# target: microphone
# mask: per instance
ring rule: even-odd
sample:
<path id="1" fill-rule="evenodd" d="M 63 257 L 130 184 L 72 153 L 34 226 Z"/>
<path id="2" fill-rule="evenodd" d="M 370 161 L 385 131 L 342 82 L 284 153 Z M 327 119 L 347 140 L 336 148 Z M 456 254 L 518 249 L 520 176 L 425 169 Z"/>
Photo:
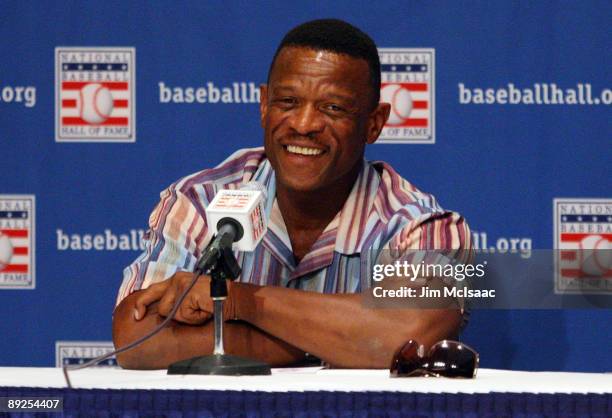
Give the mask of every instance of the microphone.
<path id="1" fill-rule="evenodd" d="M 224 250 L 253 251 L 262 239 L 267 229 L 264 204 L 266 196 L 266 190 L 262 184 L 255 182 L 249 182 L 239 189 L 229 190 L 222 190 L 217 193 L 206 209 L 207 226 L 215 232 L 215 237 L 208 246 L 196 265 L 196 271 L 203 273 L 221 256 Z"/>
<path id="2" fill-rule="evenodd" d="M 223 333 L 224 326 L 223 311 L 224 300 L 228 297 L 227 280 L 235 280 L 242 273 L 232 250 L 253 251 L 261 240 L 267 229 L 264 204 L 265 192 L 263 185 L 256 183 L 248 183 L 239 190 L 222 190 L 217 193 L 206 209 L 207 226 L 216 233 L 213 239 L 198 262 L 190 286 L 186 288 L 178 302 L 173 309 L 173 314 L 196 282 L 200 274 L 210 274 L 210 296 L 213 302 L 214 346 L 212 355 L 196 357 L 171 364 L 168 369 L 168 374 L 246 375 L 271 375 L 270 368 L 267 364 L 225 353 Z"/>

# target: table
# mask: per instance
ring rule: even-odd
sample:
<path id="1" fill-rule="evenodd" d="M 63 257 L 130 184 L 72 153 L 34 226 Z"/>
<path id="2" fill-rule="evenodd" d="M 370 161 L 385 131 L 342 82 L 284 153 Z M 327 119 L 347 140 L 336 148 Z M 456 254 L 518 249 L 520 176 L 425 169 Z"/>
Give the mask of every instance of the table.
<path id="1" fill-rule="evenodd" d="M 64 416 L 191 416 L 195 417 L 278 416 L 322 417 L 326 416 L 393 416 L 401 417 L 424 416 L 490 417 L 521 416 L 612 417 L 612 374 L 541 372 L 530 372 L 481 369 L 474 380 L 435 378 L 389 378 L 387 370 L 329 370 L 317 368 L 273 369 L 273 376 L 167 376 L 164 371 L 139 371 L 99 368 L 70 372 L 74 389 L 67 389 L 60 368 L 0 368 L 0 396 L 60 396 L 64 398 Z"/>

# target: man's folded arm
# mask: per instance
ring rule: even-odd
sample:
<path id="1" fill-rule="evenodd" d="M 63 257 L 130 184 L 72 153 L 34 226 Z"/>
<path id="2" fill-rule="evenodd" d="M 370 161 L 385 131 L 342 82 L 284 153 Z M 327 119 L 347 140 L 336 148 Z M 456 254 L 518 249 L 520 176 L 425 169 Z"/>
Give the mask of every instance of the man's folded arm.
<path id="1" fill-rule="evenodd" d="M 416 339 L 427 347 L 444 338 L 456 338 L 461 318 L 460 310 L 456 308 L 444 309 L 403 309 L 369 308 L 365 307 L 360 294 L 328 294 L 276 287 L 261 287 L 238 283 L 232 289 L 240 301 L 251 300 L 253 304 L 239 304 L 237 311 L 238 317 L 320 358 L 335 367 L 352 368 L 388 368 L 395 350 L 410 339 Z"/>
<path id="2" fill-rule="evenodd" d="M 159 369 L 166 368 L 173 362 L 201 355 L 213 354 L 213 322 L 209 321 L 202 325 L 191 325 L 172 321 L 157 334 L 140 345 L 117 356 L 117 361 L 121 367 L 131 369 Z M 273 366 L 286 366 L 304 360 L 305 353 L 289 344 L 241 321 L 230 321 L 225 323 L 225 349 L 227 353 L 264 361 Z M 165 319 L 157 313 L 157 307 L 154 303 L 148 307 L 145 317 L 138 321 L 134 320 L 135 301 L 141 291 L 128 295 L 116 308 L 113 315 L 113 341 L 116 348 L 122 347 L 147 334 Z"/>
<path id="3" fill-rule="evenodd" d="M 462 311 L 454 298 L 440 298 L 438 302 L 444 309 L 422 308 L 372 308 L 366 307 L 360 294 L 325 294 L 275 287 L 260 287 L 239 283 L 231 288 L 240 302 L 236 304 L 237 317 L 308 352 L 337 367 L 360 368 L 388 368 L 395 350 L 412 338 L 427 347 L 442 339 L 457 337 L 462 319 Z M 398 238 L 392 245 L 402 252 L 412 249 L 417 250 L 428 249 L 425 243 L 432 243 L 438 248 L 457 250 L 461 254 L 471 254 L 471 244 L 469 230 L 463 218 L 454 213 L 446 212 L 415 222 L 399 233 Z M 400 279 L 395 284 L 402 284 Z"/>

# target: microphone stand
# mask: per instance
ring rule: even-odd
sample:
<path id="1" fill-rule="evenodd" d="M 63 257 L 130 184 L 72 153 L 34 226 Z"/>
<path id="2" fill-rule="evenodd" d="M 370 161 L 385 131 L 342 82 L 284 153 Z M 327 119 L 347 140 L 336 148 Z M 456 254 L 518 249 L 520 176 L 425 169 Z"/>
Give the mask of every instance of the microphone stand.
<path id="1" fill-rule="evenodd" d="M 169 366 L 167 374 L 228 375 L 232 376 L 243 375 L 271 375 L 270 366 L 265 363 L 224 353 L 223 330 L 224 325 L 223 310 L 223 304 L 228 295 L 226 279 L 235 280 L 242 272 L 229 245 L 215 251 L 205 264 L 213 263 L 209 270 L 211 275 L 210 294 L 213 301 L 214 325 L 214 350 L 212 355 L 202 356 L 176 362 Z M 205 272 L 207 268 L 206 264 L 201 271 Z"/>

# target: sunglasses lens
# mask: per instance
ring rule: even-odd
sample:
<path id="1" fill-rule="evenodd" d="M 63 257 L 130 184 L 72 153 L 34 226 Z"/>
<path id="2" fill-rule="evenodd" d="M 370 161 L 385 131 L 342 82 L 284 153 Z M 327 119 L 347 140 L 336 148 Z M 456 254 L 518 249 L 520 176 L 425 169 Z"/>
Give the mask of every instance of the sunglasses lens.
<path id="1" fill-rule="evenodd" d="M 470 378 L 474 377 L 478 366 L 478 355 L 474 350 L 462 343 L 455 341 L 444 340 L 437 343 L 430 349 L 429 358 L 429 371 L 441 376 L 450 377 L 459 377 Z"/>
<path id="2" fill-rule="evenodd" d="M 390 373 L 392 377 L 423 376 L 428 375 L 427 371 L 423 369 L 424 361 L 419 352 L 420 345 L 415 340 L 410 340 L 395 353 L 390 369 Z"/>

